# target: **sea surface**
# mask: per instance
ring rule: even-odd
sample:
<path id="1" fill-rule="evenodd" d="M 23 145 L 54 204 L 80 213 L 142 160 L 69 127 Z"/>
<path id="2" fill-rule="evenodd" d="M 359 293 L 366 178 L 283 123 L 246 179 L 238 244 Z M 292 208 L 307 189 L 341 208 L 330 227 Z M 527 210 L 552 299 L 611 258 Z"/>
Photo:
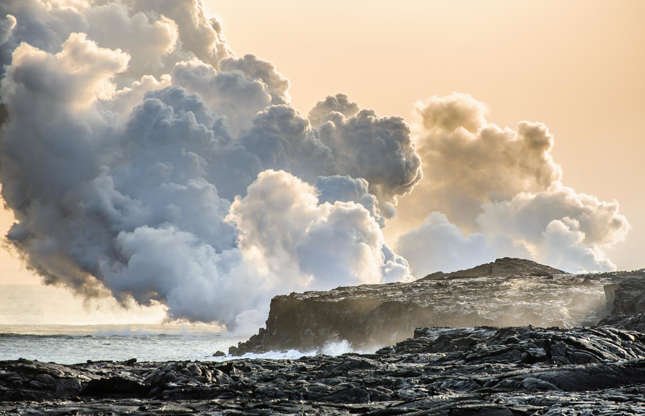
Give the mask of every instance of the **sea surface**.
<path id="1" fill-rule="evenodd" d="M 213 357 L 216 351 L 226 352 L 230 346 L 247 339 L 250 334 L 236 334 L 225 331 L 220 326 L 203 324 L 190 324 L 179 322 L 162 324 L 92 325 L 44 325 L 40 324 L 0 325 L 0 360 L 13 360 L 21 358 L 67 364 L 104 360 L 126 360 L 134 358 L 140 361 L 206 360 L 226 360 L 234 357 Z M 434 284 L 450 284 L 450 290 L 435 290 L 436 299 L 431 299 L 437 310 L 447 316 L 453 311 L 460 314 L 466 311 L 504 326 L 523 325 L 573 327 L 597 322 L 606 312 L 606 297 L 603 286 L 610 281 L 608 276 L 562 275 L 547 279 L 523 278 L 511 279 L 492 277 L 453 279 L 448 282 L 438 281 Z M 16 322 L 20 319 L 36 321 L 43 315 L 29 309 L 42 304 L 42 296 L 33 296 L 34 302 L 23 306 L 11 300 L 5 289 L 0 295 L 0 322 Z M 324 354 L 336 355 L 351 351 L 347 341 L 330 344 L 316 351 L 292 351 L 242 356 L 246 358 L 298 358 L 304 355 Z M 82 310 L 71 316 L 81 319 Z"/>
<path id="2" fill-rule="evenodd" d="M 22 358 L 70 364 L 92 360 L 125 360 L 133 358 L 143 361 L 189 360 L 208 360 L 218 350 L 227 351 L 228 347 L 242 340 L 223 333 L 210 330 L 200 330 L 178 327 L 174 328 L 152 325 L 94 325 L 86 326 L 56 325 L 14 326 L 2 325 L 0 329 L 0 360 L 10 360 Z"/>
<path id="3" fill-rule="evenodd" d="M 135 358 L 140 361 L 165 361 L 184 360 L 221 361 L 238 357 L 213 357 L 216 351 L 226 352 L 228 348 L 247 338 L 247 336 L 232 335 L 226 332 L 186 326 L 144 325 L 91 325 L 85 326 L 63 325 L 0 325 L 0 360 L 15 360 L 21 358 L 66 364 L 82 363 L 88 361 L 108 360 L 121 361 Z M 242 358 L 263 358 L 288 359 L 320 353 L 336 355 L 351 351 L 346 343 L 342 343 L 332 344 L 319 351 L 300 351 L 274 352 L 263 354 L 247 354 Z"/>

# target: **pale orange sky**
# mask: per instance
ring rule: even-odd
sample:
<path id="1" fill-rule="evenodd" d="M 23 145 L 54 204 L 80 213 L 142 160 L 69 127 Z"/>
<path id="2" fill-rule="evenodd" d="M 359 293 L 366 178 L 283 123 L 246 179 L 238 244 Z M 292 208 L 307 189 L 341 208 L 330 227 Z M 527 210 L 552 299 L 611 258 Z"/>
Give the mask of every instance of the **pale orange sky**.
<path id="1" fill-rule="evenodd" d="M 580 191 L 619 201 L 633 228 L 625 242 L 611 250 L 610 255 L 619 268 L 645 267 L 645 259 L 641 255 L 645 246 L 645 202 L 643 181 L 645 177 L 645 134 L 643 128 L 645 111 L 645 1 L 637 0 L 531 0 L 449 0 L 327 0 L 323 1 L 275 0 L 208 0 L 204 3 L 209 12 L 220 18 L 227 39 L 237 55 L 252 53 L 273 63 L 291 82 L 293 105 L 305 114 L 319 100 L 332 93 L 343 92 L 362 106 L 372 108 L 382 115 L 399 115 L 411 121 L 414 102 L 432 95 L 444 95 L 456 91 L 468 93 L 489 106 L 491 120 L 499 124 L 514 125 L 521 120 L 541 121 L 547 124 L 556 137 L 555 158 L 564 167 L 564 183 Z"/>
<path id="2" fill-rule="evenodd" d="M 559 1 L 373 0 L 327 0 L 318 2 L 295 0 L 204 0 L 208 11 L 221 19 L 226 39 L 237 55 L 252 53 L 273 63 L 291 82 L 291 94 L 295 107 L 305 114 L 317 100 L 341 91 L 364 107 L 372 108 L 382 115 L 400 115 L 411 121 L 413 104 L 419 99 L 458 91 L 468 93 L 489 106 L 491 120 L 499 124 L 514 125 L 521 120 L 538 120 L 547 124 L 556 137 L 555 158 L 564 167 L 564 183 L 582 192 L 594 194 L 604 199 L 618 199 L 633 228 L 626 242 L 611 250 L 610 255 L 619 268 L 645 267 L 641 254 L 645 245 L 645 200 L 642 181 L 645 177 L 645 136 L 642 130 L 645 105 L 645 0 L 604 1 L 580 0 Z M 38 283 L 38 278 L 24 268 L 15 254 L 3 247 L 0 251 L 0 283 Z M 11 214 L 0 211 L 0 232 L 4 233 L 11 223 Z M 81 301 L 70 296 L 67 302 L 81 305 Z M 51 296 L 62 296 L 60 291 L 52 291 Z"/>

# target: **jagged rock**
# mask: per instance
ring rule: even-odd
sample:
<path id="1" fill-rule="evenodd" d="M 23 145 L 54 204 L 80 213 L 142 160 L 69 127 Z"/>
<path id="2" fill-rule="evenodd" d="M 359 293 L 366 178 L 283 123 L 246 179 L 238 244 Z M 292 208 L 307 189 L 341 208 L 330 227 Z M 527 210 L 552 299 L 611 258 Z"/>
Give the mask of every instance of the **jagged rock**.
<path id="1" fill-rule="evenodd" d="M 344 414 L 400 415 L 406 414 L 453 415 L 525 415 L 550 414 L 636 415 L 645 413 L 645 333 L 606 327 L 595 328 L 551 329 L 525 327 L 505 328 L 426 328 L 417 330 L 413 337 L 372 354 L 347 354 L 335 357 L 320 355 L 291 360 L 236 360 L 224 362 L 95 362 L 68 366 L 32 361 L 0 361 L 0 392 L 13 394 L 0 396 L 0 414 L 145 414 L 235 414 L 256 415 L 279 414 Z"/>
<path id="2" fill-rule="evenodd" d="M 510 327 L 504 328 L 479 327 L 475 328 L 422 328 L 415 330 L 414 337 L 377 351 L 376 355 L 403 354 L 406 358 L 414 354 L 442 354 L 439 360 L 455 362 L 460 359 L 469 364 L 500 363 L 521 363 L 528 364 L 545 363 L 557 365 L 599 363 L 604 362 L 637 359 L 645 355 L 645 335 L 639 332 L 631 332 L 608 327 L 562 329 L 555 328 Z"/>
<path id="3" fill-rule="evenodd" d="M 612 315 L 607 317 L 600 321 L 599 325 L 606 325 L 624 329 L 637 330 L 635 331 L 645 332 L 645 313 L 638 313 L 631 315 Z"/>
<path id="4" fill-rule="evenodd" d="M 0 401 L 21 400 L 38 400 L 62 397 L 70 397 L 78 395 L 82 389 L 82 383 L 90 380 L 86 373 L 77 371 L 70 367 L 56 364 L 48 364 L 35 361 L 21 359 L 16 361 L 2 362 L 0 368 Z"/>
<path id="5" fill-rule="evenodd" d="M 624 272 L 597 274 L 571 274 L 527 260 L 504 258 L 491 263 L 452 273 L 434 273 L 413 282 L 343 287 L 323 292 L 293 293 L 272 298 L 267 325 L 249 340 L 229 349 L 229 354 L 240 355 L 250 352 L 258 353 L 273 350 L 297 349 L 303 351 L 320 349 L 329 343 L 346 340 L 356 349 L 367 349 L 400 341 L 412 335 L 414 328 L 432 326 L 466 327 L 479 326 L 516 326 L 527 325 L 568 327 L 595 324 L 611 310 L 615 313 L 628 313 L 642 309 L 645 299 L 642 292 L 645 272 Z"/>
<path id="6" fill-rule="evenodd" d="M 84 396 L 105 397 L 137 397 L 145 395 L 149 391 L 148 387 L 135 380 L 119 376 L 91 380 L 85 385 L 80 394 Z M 129 366 L 135 363 L 133 362 L 128 362 Z"/>

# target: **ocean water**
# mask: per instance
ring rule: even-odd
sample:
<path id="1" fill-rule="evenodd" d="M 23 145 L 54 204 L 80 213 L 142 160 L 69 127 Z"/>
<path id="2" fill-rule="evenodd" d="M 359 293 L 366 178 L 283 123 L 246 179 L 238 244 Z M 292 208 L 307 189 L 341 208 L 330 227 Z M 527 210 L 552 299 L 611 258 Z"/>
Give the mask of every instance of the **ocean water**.
<path id="1" fill-rule="evenodd" d="M 121 361 L 135 358 L 140 361 L 160 361 L 185 360 L 222 361 L 240 357 L 214 357 L 213 354 L 218 350 L 226 352 L 230 346 L 248 338 L 247 336 L 232 335 L 222 331 L 184 326 L 169 327 L 162 325 L 91 325 L 87 326 L 35 325 L 26 326 L 14 325 L 0 325 L 0 360 L 15 360 L 21 358 L 66 364 L 105 360 Z M 318 354 L 337 355 L 352 351 L 346 341 L 329 345 L 318 351 L 302 351 L 272 352 L 264 354 L 247 354 L 241 358 L 295 359 L 304 356 Z"/>
<path id="2" fill-rule="evenodd" d="M 126 360 L 134 358 L 140 361 L 202 360 L 227 360 L 235 357 L 212 357 L 216 351 L 228 352 L 228 348 L 247 338 L 251 334 L 232 334 L 215 325 L 172 323 L 157 325 L 144 324 L 132 325 L 0 325 L 0 360 L 33 359 L 67 364 L 103 360 Z M 603 286 L 611 281 L 611 275 L 562 275 L 547 279 L 523 278 L 511 279 L 490 277 L 453 279 L 448 282 L 430 282 L 439 286 L 429 296 L 434 308 L 444 316 L 471 314 L 497 323 L 501 326 L 524 325 L 573 327 L 597 322 L 606 312 L 607 302 Z M 334 355 L 351 352 L 349 344 L 344 341 L 330 344 L 316 351 L 290 351 L 244 356 L 244 358 L 298 358 L 305 355 L 323 354 Z M 28 310 L 9 302 L 4 303 L 0 292 L 0 322 L 9 322 L 29 318 Z"/>
<path id="3" fill-rule="evenodd" d="M 134 357 L 141 361 L 190 360 L 207 360 L 212 358 L 213 353 L 219 350 L 227 351 L 228 347 L 235 344 L 242 339 L 218 331 L 208 330 L 196 330 L 185 327 L 169 328 L 153 325 L 49 326 L 45 325 L 27 326 L 6 326 L 0 326 L 0 360 L 10 360 L 22 358 L 63 363 L 76 363 L 88 360 L 126 360 Z"/>

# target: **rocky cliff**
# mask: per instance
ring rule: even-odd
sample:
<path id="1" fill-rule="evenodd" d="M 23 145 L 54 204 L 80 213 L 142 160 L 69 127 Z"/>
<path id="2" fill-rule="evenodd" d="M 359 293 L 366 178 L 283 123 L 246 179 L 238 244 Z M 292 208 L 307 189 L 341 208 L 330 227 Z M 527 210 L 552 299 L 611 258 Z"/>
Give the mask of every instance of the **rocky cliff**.
<path id="1" fill-rule="evenodd" d="M 634 319 L 634 313 L 645 312 L 643 292 L 645 272 L 621 272 L 597 274 L 571 274 L 527 260 L 505 258 L 470 269 L 449 273 L 438 272 L 412 282 L 337 288 L 329 291 L 296 293 L 273 298 L 265 328 L 245 342 L 231 348 L 229 352 L 236 355 L 252 352 L 294 349 L 305 351 L 320 348 L 326 344 L 346 340 L 356 349 L 392 344 L 411 336 L 415 328 L 426 327 L 521 326 L 525 325 L 569 327 L 596 324 L 603 318 L 615 319 L 615 324 L 636 328 L 637 323 L 618 322 L 619 319 Z"/>
<path id="2" fill-rule="evenodd" d="M 609 314 L 599 323 L 602 325 L 609 325 L 620 328 L 636 330 L 645 333 L 645 272 L 641 271 L 641 273 L 625 273 L 622 279 L 616 283 L 605 285 L 605 291 L 609 308 Z"/>

